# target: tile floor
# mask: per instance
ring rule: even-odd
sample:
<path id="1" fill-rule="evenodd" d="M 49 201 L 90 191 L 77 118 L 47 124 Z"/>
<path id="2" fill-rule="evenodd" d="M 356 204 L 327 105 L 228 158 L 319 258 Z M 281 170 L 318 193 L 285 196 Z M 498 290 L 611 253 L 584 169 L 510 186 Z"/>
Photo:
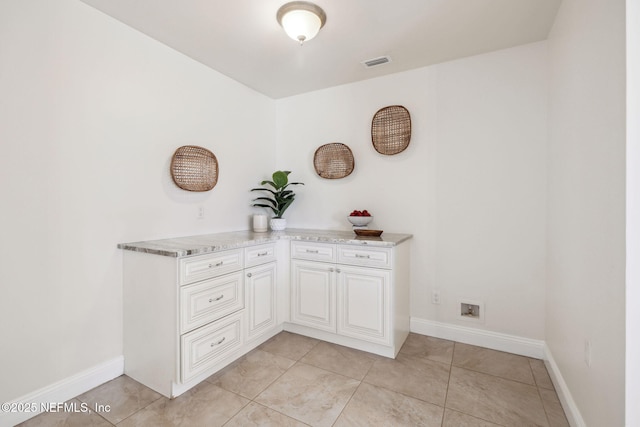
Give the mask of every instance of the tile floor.
<path id="1" fill-rule="evenodd" d="M 76 397 L 72 402 L 79 406 L 110 405 L 111 411 L 100 413 L 64 412 L 40 414 L 20 426 L 223 426 L 440 426 L 444 427 L 495 426 L 569 426 L 543 362 L 539 360 L 411 333 L 395 361 L 389 359 L 286 332 L 282 332 L 228 367 L 174 400 L 167 399 L 126 376 L 122 376 Z"/>

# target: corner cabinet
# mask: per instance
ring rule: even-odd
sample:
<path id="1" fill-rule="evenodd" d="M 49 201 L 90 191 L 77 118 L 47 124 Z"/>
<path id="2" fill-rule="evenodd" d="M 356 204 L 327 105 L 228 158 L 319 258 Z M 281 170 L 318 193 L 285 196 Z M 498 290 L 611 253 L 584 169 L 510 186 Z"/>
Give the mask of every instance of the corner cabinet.
<path id="1" fill-rule="evenodd" d="M 125 374 L 167 397 L 176 397 L 282 330 L 277 321 L 275 242 L 201 255 L 177 258 L 127 251 L 124 255 L 124 342 Z"/>
<path id="2" fill-rule="evenodd" d="M 358 245 L 348 245 L 292 241 L 291 246 L 291 325 L 285 329 L 320 339 L 394 358 L 409 333 L 409 314 L 408 245 L 401 245 L 391 248 L 367 247 L 366 243 Z"/>
<path id="3" fill-rule="evenodd" d="M 283 330 L 394 358 L 409 333 L 409 235 L 390 233 L 386 239 L 354 239 L 351 232 L 312 230 L 294 230 L 268 234 L 234 232 L 118 245 L 123 249 L 123 347 L 126 375 L 169 398 L 177 397 Z M 193 255 L 185 255 L 196 251 L 209 252 Z"/>

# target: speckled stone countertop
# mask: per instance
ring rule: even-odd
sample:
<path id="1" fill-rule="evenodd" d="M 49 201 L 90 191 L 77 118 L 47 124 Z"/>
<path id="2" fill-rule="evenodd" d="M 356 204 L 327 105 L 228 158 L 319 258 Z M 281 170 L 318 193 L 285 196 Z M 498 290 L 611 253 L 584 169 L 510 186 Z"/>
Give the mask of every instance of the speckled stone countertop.
<path id="1" fill-rule="evenodd" d="M 393 247 L 411 238 L 412 234 L 404 234 L 384 233 L 379 237 L 359 237 L 352 231 L 342 231 L 299 229 L 288 229 L 284 231 L 258 233 L 251 231 L 242 231 L 174 238 L 118 244 L 118 248 L 133 251 L 173 257 L 180 257 L 201 254 L 277 241 L 281 239 L 344 244 L 363 245 L 381 247 Z"/>

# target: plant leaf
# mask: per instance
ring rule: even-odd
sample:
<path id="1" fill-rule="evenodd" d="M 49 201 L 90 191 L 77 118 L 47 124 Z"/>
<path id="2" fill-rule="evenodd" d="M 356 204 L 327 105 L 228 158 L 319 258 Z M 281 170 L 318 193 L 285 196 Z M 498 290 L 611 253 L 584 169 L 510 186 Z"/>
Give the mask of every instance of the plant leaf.
<path id="1" fill-rule="evenodd" d="M 272 186 L 272 187 L 276 189 L 278 188 L 274 182 L 272 181 L 271 181 L 266 180 L 261 182 L 261 185 L 267 185 L 267 184 Z"/>
<path id="2" fill-rule="evenodd" d="M 275 191 L 265 188 L 253 188 L 255 189 L 251 189 L 251 191 L 263 191 L 268 192 L 276 196 L 277 193 Z"/>
<path id="3" fill-rule="evenodd" d="M 253 199 L 254 202 L 260 200 L 266 201 L 270 203 L 272 206 L 276 206 L 276 203 L 272 199 L 265 197 L 259 197 L 255 199 Z"/>
<path id="4" fill-rule="evenodd" d="M 273 182 L 275 185 L 274 187 L 279 190 L 286 186 L 288 184 L 288 180 L 287 176 L 288 174 L 282 171 L 275 171 L 272 176 Z"/>

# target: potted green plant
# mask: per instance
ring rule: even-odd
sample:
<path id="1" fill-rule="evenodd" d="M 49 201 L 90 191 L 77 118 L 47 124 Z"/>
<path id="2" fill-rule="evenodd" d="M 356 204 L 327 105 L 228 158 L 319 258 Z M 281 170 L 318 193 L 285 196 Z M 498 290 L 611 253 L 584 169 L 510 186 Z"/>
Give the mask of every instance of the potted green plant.
<path id="1" fill-rule="evenodd" d="M 286 228 L 286 219 L 282 216 L 295 199 L 295 193 L 291 190 L 286 188 L 290 185 L 305 185 L 301 182 L 289 182 L 288 177 L 291 171 L 277 171 L 272 174 L 272 180 L 263 180 L 260 185 L 272 187 L 270 188 L 254 188 L 250 191 L 260 191 L 270 193 L 265 196 L 259 197 L 253 200 L 252 206 L 257 207 L 262 207 L 270 209 L 274 215 L 269 224 L 274 231 L 283 230 Z"/>

